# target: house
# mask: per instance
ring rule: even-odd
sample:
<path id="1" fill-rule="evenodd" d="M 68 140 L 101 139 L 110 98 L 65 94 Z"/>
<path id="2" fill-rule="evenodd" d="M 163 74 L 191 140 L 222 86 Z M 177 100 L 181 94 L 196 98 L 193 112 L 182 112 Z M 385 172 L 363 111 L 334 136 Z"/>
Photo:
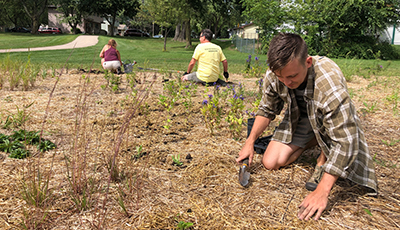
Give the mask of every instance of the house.
<path id="1" fill-rule="evenodd" d="M 380 38 L 380 39 L 384 41 L 388 41 L 390 44 L 399 45 L 400 45 L 400 26 L 395 27 L 395 26 L 391 25 L 393 26 L 387 26 L 389 27 L 385 30 Z"/>
<path id="2" fill-rule="evenodd" d="M 62 22 L 63 16 L 62 12 L 57 11 L 57 7 L 54 5 L 49 5 L 48 8 L 48 27 L 54 27 L 61 28 L 62 32 L 65 33 L 71 33 L 71 31 L 72 27 L 67 23 L 66 22 Z M 104 18 L 92 15 L 84 18 L 83 17 L 82 24 L 77 25 L 77 29 L 78 27 L 82 33 L 89 34 L 100 34 L 101 30 L 101 23 L 102 25 Z"/>
<path id="3" fill-rule="evenodd" d="M 238 26 L 229 30 L 230 36 L 231 37 L 236 35 L 237 36 L 246 39 L 258 39 L 259 37 L 259 28 L 258 26 L 251 22 L 250 23 L 246 23 Z"/>
<path id="4" fill-rule="evenodd" d="M 107 35 L 110 35 L 111 31 L 111 25 L 108 21 L 108 20 L 104 18 L 103 23 L 101 25 L 101 29 L 107 32 Z M 121 26 L 121 28 L 126 28 L 124 27 L 128 28 L 125 26 L 127 25 L 120 25 L 118 21 L 116 21 L 114 27 L 114 35 L 116 35 L 120 34 L 121 31 L 120 27 Z M 125 31 L 126 29 L 124 29 L 124 30 Z"/>

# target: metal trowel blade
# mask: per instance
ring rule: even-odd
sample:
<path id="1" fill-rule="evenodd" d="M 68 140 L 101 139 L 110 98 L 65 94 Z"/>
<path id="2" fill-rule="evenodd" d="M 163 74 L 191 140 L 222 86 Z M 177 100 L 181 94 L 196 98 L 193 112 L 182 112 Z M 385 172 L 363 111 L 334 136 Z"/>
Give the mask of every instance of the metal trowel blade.
<path id="1" fill-rule="evenodd" d="M 240 166 L 239 173 L 239 183 L 244 187 L 246 187 L 248 185 L 250 178 L 250 172 L 248 170 L 248 165 L 249 161 L 247 157 L 244 161 L 243 159 L 242 165 Z"/>

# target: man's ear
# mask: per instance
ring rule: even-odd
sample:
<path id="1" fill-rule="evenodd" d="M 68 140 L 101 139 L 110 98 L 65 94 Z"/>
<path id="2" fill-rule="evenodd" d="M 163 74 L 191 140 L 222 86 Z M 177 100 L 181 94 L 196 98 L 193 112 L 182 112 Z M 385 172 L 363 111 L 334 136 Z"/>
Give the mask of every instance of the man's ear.
<path id="1" fill-rule="evenodd" d="M 309 55 L 306 60 L 306 67 L 309 68 L 312 66 L 312 61 L 313 63 L 312 59 L 311 55 L 310 57 Z"/>

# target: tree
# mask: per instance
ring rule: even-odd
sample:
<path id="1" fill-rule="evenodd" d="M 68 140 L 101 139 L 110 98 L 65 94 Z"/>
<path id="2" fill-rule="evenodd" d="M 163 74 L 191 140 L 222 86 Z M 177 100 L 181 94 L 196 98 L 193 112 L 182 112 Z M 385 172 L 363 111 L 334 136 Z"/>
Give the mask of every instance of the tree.
<path id="1" fill-rule="evenodd" d="M 19 0 L 0 0 L 0 25 L 11 26 L 25 26 L 30 27 L 31 25 L 31 21 L 29 17 L 27 16 L 25 11 L 21 5 L 19 4 Z"/>
<path id="2" fill-rule="evenodd" d="M 309 47 L 310 54 L 316 54 L 334 57 L 343 57 L 376 58 L 386 58 L 398 56 L 388 44 L 382 43 L 379 39 L 380 34 L 387 28 L 388 24 L 392 24 L 400 20 L 399 0 L 299 0 L 295 1 L 263 0 L 243 0 L 243 3 L 246 8 L 244 14 L 248 19 L 252 19 L 263 31 L 263 40 L 265 51 L 268 47 L 269 39 L 278 31 L 282 30 L 286 24 L 293 26 L 292 30 L 302 35 L 306 41 Z"/>
<path id="3" fill-rule="evenodd" d="M 93 2 L 89 0 L 55 0 L 55 4 L 58 6 L 57 9 L 59 12 L 63 13 L 63 17 L 62 21 L 67 23 L 71 26 L 72 30 L 72 31 L 75 35 L 77 32 L 77 26 L 82 23 L 82 20 L 85 16 L 90 14 L 93 8 L 92 5 Z"/>
<path id="4" fill-rule="evenodd" d="M 337 0 L 308 0 L 303 2 L 301 1 L 291 9 L 291 17 L 298 32 L 305 34 L 305 39 L 311 50 L 315 54 L 325 55 L 333 57 L 344 57 L 346 56 L 364 58 L 376 58 L 379 53 L 392 50 L 391 48 L 380 41 L 379 38 L 382 33 L 387 27 L 400 19 L 400 12 L 398 0 L 369 0 L 359 1 Z M 379 58 L 385 58 L 384 54 Z"/>
<path id="5" fill-rule="evenodd" d="M 262 35 L 267 40 L 272 37 L 275 32 L 287 21 L 287 6 L 278 0 L 244 0 L 243 5 L 245 8 L 243 14 L 247 19 L 252 20 L 255 24 L 259 26 L 262 31 Z"/>
<path id="6" fill-rule="evenodd" d="M 203 28 L 207 28 L 211 29 L 214 33 L 216 37 L 219 37 L 224 29 L 226 32 L 229 28 L 234 27 L 237 23 L 241 23 L 241 14 L 243 10 L 242 5 L 239 0 L 227 0 L 223 1 L 217 0 L 207 1 L 206 13 L 199 20 L 203 19 L 202 23 L 200 22 Z"/>
<path id="7" fill-rule="evenodd" d="M 139 4 L 138 0 L 100 0 L 93 5 L 96 5 L 92 8 L 94 8 L 94 12 L 99 14 L 103 16 L 109 22 L 111 26 L 111 36 L 114 36 L 114 27 L 116 19 L 118 16 L 122 16 L 133 17 L 137 14 L 139 6 Z"/>
<path id="8" fill-rule="evenodd" d="M 48 0 L 19 0 L 22 5 L 26 13 L 29 17 L 31 19 L 32 25 L 31 23 L 32 34 L 36 34 L 38 33 L 39 25 L 40 27 L 41 18 L 43 14 L 47 8 Z"/>
<path id="9" fill-rule="evenodd" d="M 153 20 L 164 29 L 164 46 L 163 51 L 166 51 L 167 37 L 172 27 L 177 23 L 179 16 L 179 12 L 181 12 L 182 8 L 180 4 L 180 0 L 148 0 L 142 5 L 142 9 L 146 11 Z"/>

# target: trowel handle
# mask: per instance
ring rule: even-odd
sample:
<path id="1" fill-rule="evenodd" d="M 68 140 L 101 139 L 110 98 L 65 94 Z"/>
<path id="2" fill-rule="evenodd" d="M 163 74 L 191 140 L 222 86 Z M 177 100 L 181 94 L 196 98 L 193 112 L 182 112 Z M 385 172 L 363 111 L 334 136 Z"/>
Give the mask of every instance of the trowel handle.
<path id="1" fill-rule="evenodd" d="M 249 158 L 245 158 L 242 162 L 242 167 L 244 165 L 248 167 L 249 165 Z"/>

